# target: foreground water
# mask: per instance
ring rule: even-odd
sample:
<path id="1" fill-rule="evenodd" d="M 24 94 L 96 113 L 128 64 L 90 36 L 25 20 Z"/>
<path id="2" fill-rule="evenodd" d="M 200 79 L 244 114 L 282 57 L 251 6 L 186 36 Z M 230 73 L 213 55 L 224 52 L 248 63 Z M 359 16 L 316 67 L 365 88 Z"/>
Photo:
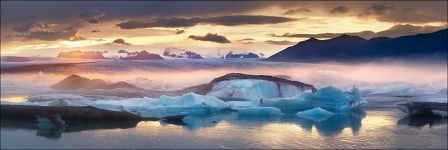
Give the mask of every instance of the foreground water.
<path id="1" fill-rule="evenodd" d="M 33 121 L 7 120 L 1 120 L 1 148 L 41 148 L 45 149 L 56 148 L 181 148 L 264 148 L 268 149 L 273 148 L 423 148 L 427 149 L 436 148 L 447 149 L 447 120 L 438 118 L 409 118 L 394 108 L 370 108 L 363 111 L 355 112 L 348 115 L 338 115 L 323 121 L 318 122 L 299 118 L 293 116 L 271 117 L 242 117 L 233 112 L 222 112 L 207 116 L 190 116 L 184 119 L 186 123 L 178 122 L 169 123 L 156 121 L 138 122 L 80 122 L 64 128 L 48 129 L 38 129 Z"/>

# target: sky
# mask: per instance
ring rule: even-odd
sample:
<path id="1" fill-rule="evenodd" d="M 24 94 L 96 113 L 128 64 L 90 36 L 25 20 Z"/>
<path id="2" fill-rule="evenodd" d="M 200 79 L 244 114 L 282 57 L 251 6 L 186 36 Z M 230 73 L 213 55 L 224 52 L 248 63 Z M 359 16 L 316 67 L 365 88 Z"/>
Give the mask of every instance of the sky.
<path id="1" fill-rule="evenodd" d="M 394 37 L 433 32 L 447 28 L 447 1 L 285 1 L 281 2 L 269 1 L 220 1 L 216 2 L 194 1 L 167 2 L 155 1 L 151 2 L 139 1 L 62 1 L 58 2 L 54 1 L 1 1 L 1 55 L 55 57 L 59 52 L 76 50 L 87 51 L 107 51 L 106 55 L 113 55 L 120 50 L 133 51 L 145 50 L 152 53 L 162 54 L 166 48 L 173 48 L 184 49 L 196 52 L 204 56 L 221 56 L 230 51 L 261 53 L 267 57 L 308 38 L 328 39 L 344 34 L 356 35 L 368 39 L 381 36 Z"/>

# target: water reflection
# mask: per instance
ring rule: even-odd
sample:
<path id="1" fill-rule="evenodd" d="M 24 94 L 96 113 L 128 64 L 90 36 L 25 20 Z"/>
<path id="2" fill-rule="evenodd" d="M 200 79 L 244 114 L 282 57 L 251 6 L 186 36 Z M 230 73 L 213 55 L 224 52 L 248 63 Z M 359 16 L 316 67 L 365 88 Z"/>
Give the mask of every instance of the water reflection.
<path id="1" fill-rule="evenodd" d="M 399 120 L 398 120 L 397 124 L 400 125 L 405 125 L 415 127 L 422 127 L 426 125 L 429 125 L 429 127 L 433 127 L 437 126 L 446 125 L 447 123 L 447 118 L 443 118 L 438 116 L 407 116 L 403 118 Z"/>
<path id="2" fill-rule="evenodd" d="M 242 126 L 259 127 L 275 123 L 290 123 L 295 124 L 301 127 L 306 130 L 311 130 L 314 126 L 319 133 L 327 136 L 331 136 L 336 135 L 342 132 L 346 128 L 350 128 L 353 132 L 357 132 L 361 127 L 362 123 L 361 122 L 364 117 L 365 119 L 366 113 L 361 110 L 354 111 L 345 113 L 337 114 L 325 120 L 321 121 L 315 121 L 303 118 L 296 117 L 295 115 L 271 116 L 261 116 L 257 117 L 249 116 L 239 116 L 234 112 L 228 112 L 218 113 L 213 115 L 199 116 L 189 116 L 184 119 L 186 123 L 185 128 L 193 131 L 202 128 L 207 128 L 216 126 L 217 123 L 224 121 L 237 126 Z"/>
<path id="3" fill-rule="evenodd" d="M 138 121 L 105 121 L 83 120 L 72 120 L 66 121 L 67 126 L 37 126 L 37 120 L 27 119 L 7 119 L 1 118 L 1 128 L 10 129 L 21 129 L 36 130 L 36 136 L 40 136 L 45 137 L 51 139 L 56 139 L 60 138 L 63 133 L 74 132 L 84 131 L 89 130 L 112 129 L 122 129 L 133 128 L 137 126 Z"/>
<path id="4" fill-rule="evenodd" d="M 191 115 L 186 117 L 181 121 L 171 122 L 173 121 L 161 121 L 159 125 L 163 127 L 168 124 L 180 126 L 186 131 L 193 132 L 203 128 L 217 128 L 218 124 L 223 123 L 228 124 L 233 127 L 248 127 L 252 128 L 263 127 L 275 124 L 281 124 L 286 123 L 295 125 L 309 131 L 314 127 L 319 134 L 326 136 L 332 136 L 340 134 L 344 129 L 348 128 L 355 132 L 357 132 L 361 127 L 361 122 L 366 114 L 364 111 L 357 111 L 335 115 L 323 121 L 315 121 L 297 117 L 293 115 L 273 116 L 238 116 L 237 112 L 227 111 L 226 111 L 205 115 Z M 119 129 L 133 128 L 137 127 L 138 122 L 132 121 L 75 121 L 77 120 L 66 121 L 68 126 L 62 127 L 49 127 L 45 128 L 36 126 L 36 120 L 7 119 L 1 119 L 1 128 L 24 129 L 36 130 L 36 136 L 40 136 L 52 139 L 57 139 L 61 137 L 61 134 L 69 132 L 76 132 L 89 130 L 112 129 L 121 128 Z"/>

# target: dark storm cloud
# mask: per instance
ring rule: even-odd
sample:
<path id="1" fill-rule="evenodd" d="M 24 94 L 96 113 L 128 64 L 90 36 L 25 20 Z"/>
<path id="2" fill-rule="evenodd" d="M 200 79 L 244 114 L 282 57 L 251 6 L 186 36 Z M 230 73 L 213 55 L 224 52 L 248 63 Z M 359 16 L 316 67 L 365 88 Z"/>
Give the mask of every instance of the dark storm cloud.
<path id="1" fill-rule="evenodd" d="M 200 41 L 207 41 L 219 43 L 232 43 L 224 36 L 216 34 L 209 33 L 204 36 L 199 36 L 191 35 L 187 38 Z"/>
<path id="2" fill-rule="evenodd" d="M 334 14 L 341 13 L 343 13 L 341 14 L 349 12 L 349 8 L 343 5 L 336 7 L 330 10 L 330 13 Z"/>
<path id="3" fill-rule="evenodd" d="M 240 14 L 271 6 L 275 2 L 254 2 L 216 1 L 211 2 L 201 1 L 25 1 L 1 1 L 1 21 L 2 25 L 20 23 L 25 21 L 42 20 L 46 20 L 50 19 L 55 20 L 63 20 L 75 17 L 79 17 L 80 14 L 90 10 L 100 10 L 108 15 L 100 19 L 104 20 L 131 19 L 146 16 L 150 16 L 162 18 L 171 17 L 180 17 L 178 16 L 188 17 L 210 15 L 235 14 Z"/>
<path id="4" fill-rule="evenodd" d="M 385 14 L 389 11 L 395 9 L 393 6 L 385 6 L 387 5 L 375 4 L 377 5 L 373 5 L 369 7 L 363 12 L 358 15 L 362 16 L 377 15 L 383 15 Z"/>
<path id="5" fill-rule="evenodd" d="M 112 42 L 112 43 L 120 45 L 132 45 L 129 43 L 125 42 L 125 40 L 123 39 L 117 39 Z"/>
<path id="6" fill-rule="evenodd" d="M 32 31 L 19 36 L 22 37 L 27 40 L 38 40 L 47 41 L 66 40 L 85 40 L 85 38 L 77 36 L 76 35 L 76 34 L 78 30 L 75 28 L 69 28 L 65 29 L 56 31 Z"/>
<path id="7" fill-rule="evenodd" d="M 100 18 L 105 16 L 106 15 L 105 12 L 97 10 L 91 10 L 84 12 L 80 14 L 80 17 L 84 18 L 86 22 L 90 23 L 94 23 L 95 24 L 100 22 L 99 20 Z"/>
<path id="8" fill-rule="evenodd" d="M 225 16 L 205 18 L 164 18 L 156 19 L 150 22 L 134 21 L 136 20 L 120 23 L 116 25 L 122 29 L 135 29 L 139 28 L 160 27 L 189 27 L 194 26 L 200 23 L 207 24 L 221 25 L 228 26 L 246 25 L 253 24 L 271 24 L 282 23 L 297 20 L 292 18 L 272 16 L 262 16 L 240 15 L 233 16 Z"/>
<path id="9" fill-rule="evenodd" d="M 241 15 L 238 15 L 236 16 L 227 16 L 215 17 L 204 19 L 203 18 L 203 23 L 215 24 L 219 25 L 232 26 L 250 24 L 272 24 L 288 22 L 298 20 L 296 19 L 284 17 L 270 16 L 264 16 L 258 15 L 260 16 Z"/>
<path id="10" fill-rule="evenodd" d="M 29 23 L 20 24 L 13 27 L 12 30 L 13 31 L 18 33 L 17 37 L 21 37 L 25 40 L 38 40 L 47 41 L 66 40 L 70 40 L 74 41 L 79 40 L 85 40 L 85 38 L 76 35 L 79 29 L 82 25 L 78 24 L 72 24 L 69 26 L 59 25 L 55 24 L 53 25 L 49 25 L 49 23 L 43 22 L 27 22 Z"/>
<path id="11" fill-rule="evenodd" d="M 49 25 L 45 23 L 30 22 L 28 23 L 20 24 L 13 27 L 12 29 L 13 31 L 21 33 L 28 32 L 33 28 L 37 28 L 44 29 L 49 27 Z"/>
<path id="12" fill-rule="evenodd" d="M 311 12 L 311 10 L 307 8 L 301 7 L 302 8 L 291 9 L 285 12 L 284 15 L 291 15 L 301 13 L 307 13 Z"/>
<path id="13" fill-rule="evenodd" d="M 358 17 L 375 17 L 377 20 L 385 22 L 402 23 L 417 23 L 440 22 L 445 22 L 447 21 L 446 10 L 446 5 L 445 8 L 445 13 L 444 15 L 438 14 L 428 13 L 421 10 L 419 11 L 414 10 L 407 7 L 403 7 L 391 5 L 376 4 L 368 7 L 362 12 L 358 14 Z M 425 10 L 428 11 L 434 11 L 432 10 Z"/>
<path id="14" fill-rule="evenodd" d="M 424 2 L 412 1 L 404 3 L 403 1 L 363 1 L 359 2 L 317 1 L 291 1 L 287 2 L 257 1 L 215 1 L 211 2 L 201 1 L 103 1 L 1 1 L 1 24 L 2 28 L 9 27 L 26 22 L 49 20 L 59 22 L 69 22 L 79 18 L 80 14 L 83 16 L 97 16 L 92 18 L 83 18 L 87 21 L 94 23 L 101 21 L 120 20 L 131 20 L 142 17 L 163 18 L 186 18 L 210 16 L 220 16 L 239 15 L 271 7 L 276 7 L 286 10 L 285 14 L 304 13 L 310 14 L 322 10 L 330 10 L 336 6 L 343 4 L 350 9 L 350 13 L 344 13 L 348 15 L 358 14 L 363 17 L 369 16 L 374 17 L 380 21 L 400 23 L 446 22 L 447 1 L 441 1 Z M 90 15 L 84 15 L 84 13 L 93 10 L 101 10 L 101 13 L 85 13 Z M 261 15 L 270 15 L 270 12 L 262 12 Z M 98 21 L 98 16 L 104 15 Z M 142 22 L 145 27 L 147 22 Z"/>
<path id="15" fill-rule="evenodd" d="M 268 40 L 264 42 L 266 43 L 276 45 L 291 45 L 296 43 L 289 41 L 285 40 L 281 41 Z"/>
<path id="16" fill-rule="evenodd" d="M 298 34 L 286 33 L 282 35 L 270 34 L 268 34 L 269 36 L 276 37 L 301 38 L 308 38 L 312 37 L 317 38 L 333 38 L 344 34 L 348 35 L 359 36 L 368 39 L 375 37 L 396 37 L 408 35 L 412 35 L 422 33 L 429 33 L 433 32 L 447 28 L 446 26 L 415 26 L 407 24 L 403 24 L 405 25 L 396 25 L 386 30 L 378 32 L 367 31 L 348 33 L 332 33 L 310 34 Z"/>

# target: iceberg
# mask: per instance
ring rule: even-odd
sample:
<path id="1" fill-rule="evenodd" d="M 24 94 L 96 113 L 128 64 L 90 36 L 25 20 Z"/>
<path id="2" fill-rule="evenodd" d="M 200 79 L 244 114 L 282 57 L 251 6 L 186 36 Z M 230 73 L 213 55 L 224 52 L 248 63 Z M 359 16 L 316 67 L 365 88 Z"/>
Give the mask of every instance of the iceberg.
<path id="1" fill-rule="evenodd" d="M 237 80 L 230 80 L 222 81 L 214 85 L 213 86 L 210 92 L 207 93 L 207 95 L 218 97 L 229 98 L 236 98 L 250 100 L 268 99 L 282 97 L 288 97 L 296 95 L 302 92 L 302 90 L 298 89 L 296 86 L 288 84 L 282 83 L 277 83 L 272 81 L 252 79 L 239 79 Z"/>
<path id="2" fill-rule="evenodd" d="M 311 120 L 318 122 L 324 121 L 325 120 L 329 118 L 334 115 L 336 114 L 334 113 L 333 113 L 319 107 L 303 111 L 296 113 L 296 116 Z"/>
<path id="3" fill-rule="evenodd" d="M 404 94 L 409 94 L 417 91 L 416 90 L 416 89 L 408 85 L 404 84 L 392 84 L 390 85 L 389 85 L 382 87 L 377 90 L 376 90 L 371 94 L 399 94 L 397 95 Z"/>
<path id="4" fill-rule="evenodd" d="M 312 102 L 313 106 L 318 107 L 319 107 L 332 111 L 340 111 L 353 109 L 358 108 L 364 104 L 367 103 L 362 97 L 359 91 L 360 90 L 355 87 L 354 86 L 350 92 L 343 92 L 335 87 L 329 86 L 318 90 L 314 95 L 314 98 Z"/>
<path id="5" fill-rule="evenodd" d="M 230 104 L 230 108 L 234 110 L 236 110 L 240 108 L 245 108 L 254 107 L 257 105 L 255 104 L 251 101 L 227 101 L 229 102 L 226 102 Z"/>
<path id="6" fill-rule="evenodd" d="M 291 97 L 285 98 L 279 98 L 269 99 L 263 100 L 261 104 L 258 106 L 267 107 L 275 107 L 280 109 L 283 113 L 287 113 L 291 114 L 295 113 L 299 111 L 313 108 L 312 104 L 313 94 L 310 89 L 309 91 L 305 91 L 302 93 Z"/>
<path id="7" fill-rule="evenodd" d="M 253 107 L 249 108 L 244 108 L 238 109 L 238 115 L 243 116 L 271 116 L 282 115 L 282 114 L 281 110 L 275 107 Z"/>
<path id="8" fill-rule="evenodd" d="M 208 96 L 200 95 L 193 93 L 189 93 L 179 96 L 161 96 L 158 98 L 134 98 L 123 100 L 105 100 L 95 101 L 89 104 L 91 106 L 102 109 L 112 110 L 119 111 L 123 110 L 131 112 L 135 112 L 141 115 L 155 113 L 155 112 L 162 113 L 175 113 L 173 114 L 184 112 L 190 113 L 203 112 L 209 112 L 218 111 L 224 109 L 230 108 L 230 104 L 223 101 L 217 98 L 212 96 Z"/>

